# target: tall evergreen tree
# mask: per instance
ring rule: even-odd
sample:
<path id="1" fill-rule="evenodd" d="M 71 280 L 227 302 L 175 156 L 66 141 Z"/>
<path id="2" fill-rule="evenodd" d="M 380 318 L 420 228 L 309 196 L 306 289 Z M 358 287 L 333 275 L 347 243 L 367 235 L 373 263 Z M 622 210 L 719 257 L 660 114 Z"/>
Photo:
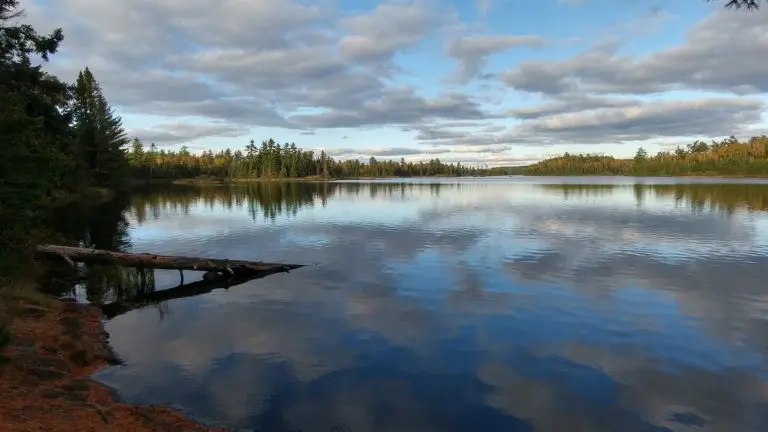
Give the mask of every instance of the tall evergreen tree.
<path id="1" fill-rule="evenodd" d="M 81 158 L 89 175 L 89 179 L 93 185 L 104 187 L 121 188 L 127 184 L 128 176 L 128 169 L 125 146 L 130 142 L 122 126 L 122 121 L 110 106 L 102 92 L 101 88 L 87 66 L 78 76 L 75 86 L 74 113 L 75 127 L 77 142 Z"/>
<path id="2" fill-rule="evenodd" d="M 140 166 L 144 163 L 144 159 L 145 155 L 143 143 L 138 138 L 134 138 L 131 142 L 131 151 L 129 157 L 129 162 L 131 165 Z"/>

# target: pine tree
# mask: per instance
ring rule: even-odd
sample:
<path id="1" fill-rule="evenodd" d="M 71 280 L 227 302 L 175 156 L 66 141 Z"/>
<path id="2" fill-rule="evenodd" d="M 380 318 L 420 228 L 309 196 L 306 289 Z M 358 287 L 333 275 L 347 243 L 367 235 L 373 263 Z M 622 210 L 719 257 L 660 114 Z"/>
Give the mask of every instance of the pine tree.
<path id="1" fill-rule="evenodd" d="M 78 76 L 75 86 L 74 115 L 76 136 L 80 158 L 89 175 L 90 184 L 101 187 L 122 188 L 127 184 L 128 176 L 128 168 L 125 147 L 129 141 L 123 128 L 121 118 L 115 114 L 104 96 L 100 86 L 87 66 Z"/>
<path id="2" fill-rule="evenodd" d="M 131 151 L 129 157 L 129 161 L 131 165 L 140 166 L 144 164 L 145 155 L 143 143 L 138 138 L 134 138 L 131 143 Z"/>

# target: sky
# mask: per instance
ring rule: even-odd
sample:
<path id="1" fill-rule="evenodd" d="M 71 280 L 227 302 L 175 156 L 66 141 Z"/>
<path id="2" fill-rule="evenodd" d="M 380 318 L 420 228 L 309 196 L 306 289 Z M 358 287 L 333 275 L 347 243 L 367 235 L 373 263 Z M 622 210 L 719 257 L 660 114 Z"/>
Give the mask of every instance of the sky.
<path id="1" fill-rule="evenodd" d="M 221 0 L 215 3 L 201 0 L 21 0 L 27 22 L 43 33 L 61 27 L 66 39 L 45 69 L 71 82 L 79 70 L 89 66 L 132 137 L 172 150 L 186 145 L 191 151 L 244 148 L 250 139 L 292 142 L 305 149 L 323 149 L 336 158 L 429 160 L 491 166 L 525 164 L 567 152 L 587 152 L 629 157 L 641 146 L 653 153 L 700 139 L 768 134 L 767 98 L 768 80 L 768 7 L 756 13 L 722 9 L 722 2 L 709 3 L 702 0 L 387 0 Z"/>

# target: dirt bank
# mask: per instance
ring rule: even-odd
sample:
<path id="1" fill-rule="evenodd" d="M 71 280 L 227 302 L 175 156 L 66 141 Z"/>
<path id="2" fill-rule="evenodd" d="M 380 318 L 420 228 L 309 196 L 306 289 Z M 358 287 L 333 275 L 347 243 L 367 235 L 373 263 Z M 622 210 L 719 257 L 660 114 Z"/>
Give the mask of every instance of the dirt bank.
<path id="1" fill-rule="evenodd" d="M 70 301 L 48 300 L 12 300 L 0 299 L 0 317 L 10 330 L 11 340 L 1 353 L 0 368 L 0 430 L 5 432 L 108 431 L 120 432 L 125 431 L 219 431 L 223 430 L 203 426 L 188 419 L 176 410 L 158 406 L 132 406 L 117 402 L 109 388 L 93 381 L 89 377 L 100 368 L 117 360 L 110 351 L 99 308 L 78 304 Z"/>

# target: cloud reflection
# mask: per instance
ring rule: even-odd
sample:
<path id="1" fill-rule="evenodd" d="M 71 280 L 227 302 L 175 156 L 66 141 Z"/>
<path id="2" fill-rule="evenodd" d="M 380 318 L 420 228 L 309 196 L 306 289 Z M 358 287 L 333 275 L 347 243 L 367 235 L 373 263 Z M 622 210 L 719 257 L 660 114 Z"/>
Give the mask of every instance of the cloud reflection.
<path id="1" fill-rule="evenodd" d="M 231 208 L 192 205 L 201 198 L 188 190 L 184 199 L 169 192 L 167 202 L 156 196 L 159 218 L 139 218 L 141 203 L 137 197 L 131 208 L 133 229 L 157 235 L 133 238 L 136 250 L 312 263 L 319 265 L 170 304 L 172 313 L 158 325 L 151 310 L 134 311 L 108 323 L 113 342 L 128 366 L 105 371 L 98 377 L 117 386 L 130 401 L 173 403 L 204 419 L 251 430 L 387 430 L 688 431 L 756 431 L 768 427 L 766 373 L 767 299 L 762 278 L 768 261 L 759 200 L 733 206 L 696 206 L 702 194 L 715 203 L 730 195 L 699 188 L 682 197 L 645 188 L 639 201 L 635 187 L 601 188 L 599 193 L 568 193 L 527 183 L 399 185 L 336 184 L 295 187 L 297 206 L 269 203 L 270 196 L 289 197 L 290 193 L 223 189 L 203 192 L 215 202 L 234 202 Z M 396 225 L 365 216 L 381 210 L 378 201 L 406 203 Z M 261 208 L 284 208 L 266 221 L 248 216 Z M 205 225 L 221 219 L 225 227 L 195 232 L 194 223 Z M 184 231 L 162 229 L 174 217 L 186 223 Z M 187 214 L 168 205 L 191 199 Z M 352 202 L 343 213 L 330 212 L 337 203 Z M 763 197 L 763 190 L 744 192 L 744 196 Z"/>

